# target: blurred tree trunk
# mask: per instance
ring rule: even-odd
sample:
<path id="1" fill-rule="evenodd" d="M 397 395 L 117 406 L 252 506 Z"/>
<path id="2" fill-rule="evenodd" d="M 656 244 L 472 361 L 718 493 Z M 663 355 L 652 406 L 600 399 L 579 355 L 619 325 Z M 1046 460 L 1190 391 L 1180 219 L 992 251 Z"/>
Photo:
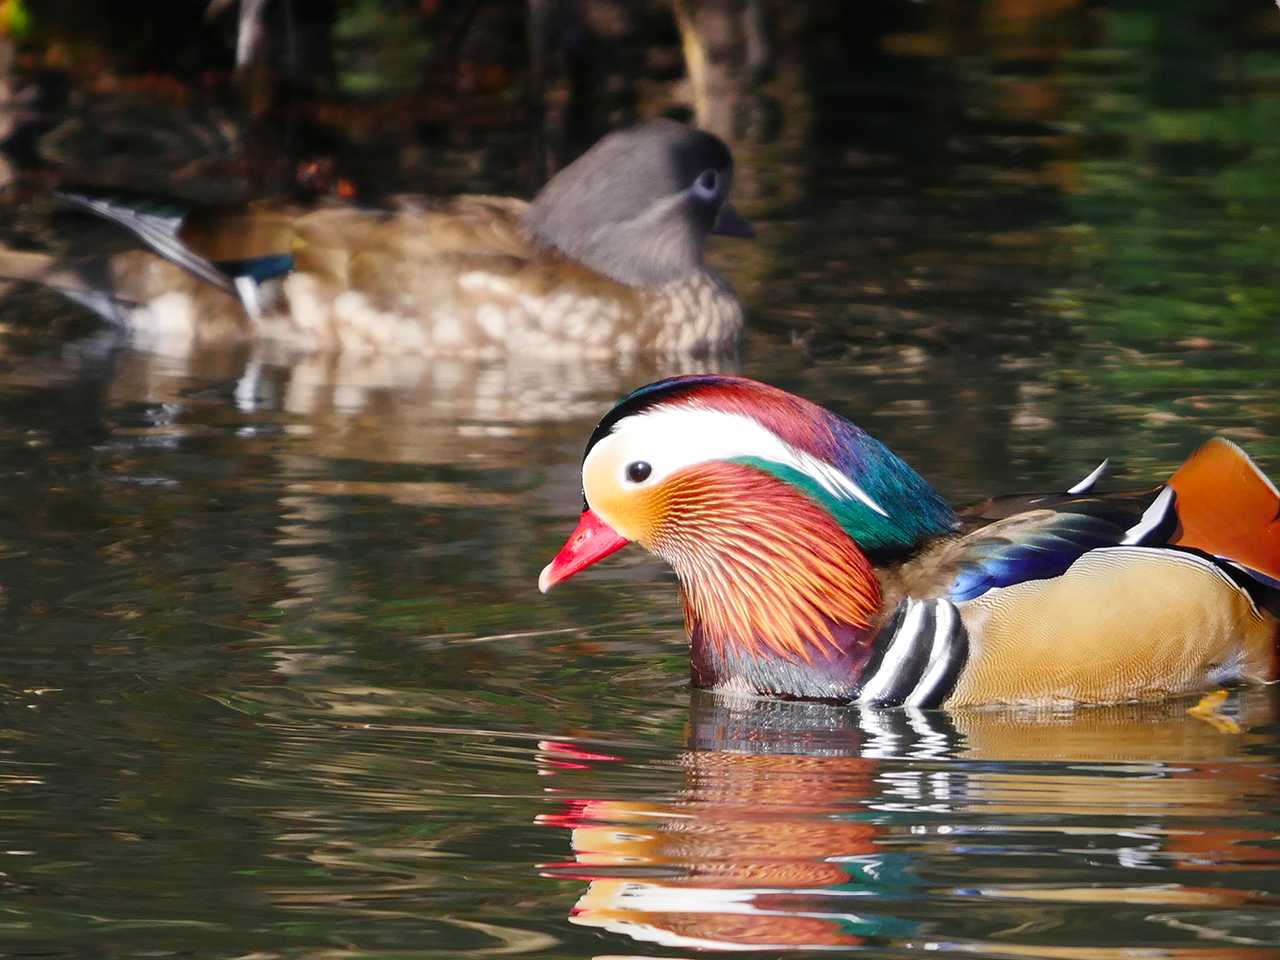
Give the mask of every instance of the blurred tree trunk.
<path id="1" fill-rule="evenodd" d="M 731 141 L 743 136 L 756 103 L 758 85 L 770 71 L 771 47 L 766 29 L 762 0 L 672 0 L 673 13 L 680 36 L 697 125 Z"/>

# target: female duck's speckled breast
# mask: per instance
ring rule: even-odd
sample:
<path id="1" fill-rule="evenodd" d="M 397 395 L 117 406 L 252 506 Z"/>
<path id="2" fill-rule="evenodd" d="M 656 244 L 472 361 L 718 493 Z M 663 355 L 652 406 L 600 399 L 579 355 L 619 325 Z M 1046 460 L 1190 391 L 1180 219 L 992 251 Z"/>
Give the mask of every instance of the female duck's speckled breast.
<path id="1" fill-rule="evenodd" d="M 742 308 L 729 286 L 717 275 L 704 269 L 650 291 L 608 284 L 609 289 L 556 291 L 529 304 L 522 329 L 510 329 L 503 350 L 527 349 L 550 355 L 625 355 L 638 352 L 677 355 L 720 352 L 731 348 L 740 334 L 743 322 Z"/>
<path id="2" fill-rule="evenodd" d="M 333 289 L 327 280 L 301 271 L 284 280 L 288 309 L 264 314 L 255 335 L 307 349 L 337 349 L 358 352 L 402 352 L 495 358 L 523 354 L 570 358 L 651 353 L 661 355 L 717 354 L 731 349 L 741 333 L 744 312 L 725 280 L 705 269 L 655 289 L 637 289 L 594 275 L 577 265 L 561 262 L 551 268 L 511 272 L 479 268 L 457 274 L 454 283 L 439 284 L 423 271 L 405 277 L 395 297 L 375 296 L 366 291 Z"/>
<path id="3" fill-rule="evenodd" d="M 669 354 L 684 354 L 698 351 L 713 352 L 731 349 L 740 335 L 743 324 L 743 312 L 740 302 L 724 280 L 712 271 L 702 270 L 681 281 L 675 282 L 647 295 L 646 327 L 650 332 L 652 348 L 658 352 Z"/>

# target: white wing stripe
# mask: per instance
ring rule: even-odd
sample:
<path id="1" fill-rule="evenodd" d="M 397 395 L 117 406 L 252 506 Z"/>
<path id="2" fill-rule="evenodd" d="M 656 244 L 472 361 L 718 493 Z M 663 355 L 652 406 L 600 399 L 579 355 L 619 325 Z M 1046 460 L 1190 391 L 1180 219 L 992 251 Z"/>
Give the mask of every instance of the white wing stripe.
<path id="1" fill-rule="evenodd" d="M 808 454 L 786 445 L 801 468 L 812 476 L 829 492 L 838 497 L 852 496 L 887 519 L 888 513 L 855 482 L 831 466 Z"/>
<path id="2" fill-rule="evenodd" d="M 1166 486 L 1144 512 L 1139 522 L 1127 530 L 1125 538 L 1121 541 L 1121 545 L 1131 545 L 1140 543 L 1142 539 L 1152 532 L 1164 521 L 1173 502 L 1174 492 L 1171 487 Z"/>
<path id="3" fill-rule="evenodd" d="M 1104 475 L 1109 465 L 1109 458 L 1103 460 L 1098 466 L 1079 482 L 1066 490 L 1067 495 L 1080 495 L 1090 492 L 1099 479 Z"/>

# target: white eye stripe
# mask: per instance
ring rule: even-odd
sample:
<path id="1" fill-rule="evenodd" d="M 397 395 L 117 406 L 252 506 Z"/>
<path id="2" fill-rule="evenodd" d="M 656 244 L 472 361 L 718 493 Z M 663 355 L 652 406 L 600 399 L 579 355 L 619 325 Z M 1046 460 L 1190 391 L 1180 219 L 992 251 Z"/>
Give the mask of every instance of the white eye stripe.
<path id="1" fill-rule="evenodd" d="M 795 451 L 797 457 L 803 465 L 800 469 L 811 475 L 826 489 L 835 496 L 845 498 L 851 496 L 881 515 L 887 518 L 889 514 L 856 483 L 832 466 L 806 453 Z"/>
<path id="2" fill-rule="evenodd" d="M 652 471 L 646 483 L 658 483 L 682 469 L 708 461 L 753 458 L 771 461 L 791 468 L 811 478 L 829 494 L 840 499 L 859 501 L 882 516 L 888 517 L 887 512 L 855 482 L 831 465 L 786 443 L 751 417 L 704 408 L 685 406 L 659 406 L 650 411 L 625 418 L 616 424 L 612 433 L 597 443 L 587 457 L 583 467 L 584 478 L 594 458 L 623 445 L 623 478 L 629 464 L 643 459 L 652 465 Z"/>

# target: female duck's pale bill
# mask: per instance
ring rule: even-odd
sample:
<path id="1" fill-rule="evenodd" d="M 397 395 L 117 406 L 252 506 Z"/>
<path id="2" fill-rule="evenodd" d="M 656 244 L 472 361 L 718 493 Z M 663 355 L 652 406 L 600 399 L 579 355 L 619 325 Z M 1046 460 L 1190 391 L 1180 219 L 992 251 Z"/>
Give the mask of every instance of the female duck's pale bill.
<path id="1" fill-rule="evenodd" d="M 1096 494 L 1097 470 L 1068 493 L 994 501 L 985 509 L 956 513 L 912 468 L 860 428 L 821 407 L 770 386 L 739 378 L 703 375 L 662 380 L 631 393 L 601 421 L 588 441 L 582 472 L 585 506 L 578 528 L 539 579 L 543 591 L 634 541 L 669 562 L 680 580 L 695 685 L 762 695 L 920 707 L 1005 703 L 1108 702 L 1158 698 L 1226 682 L 1275 680 L 1280 661 L 1280 493 L 1237 446 L 1219 438 L 1204 444 L 1163 487 L 1136 494 Z"/>

